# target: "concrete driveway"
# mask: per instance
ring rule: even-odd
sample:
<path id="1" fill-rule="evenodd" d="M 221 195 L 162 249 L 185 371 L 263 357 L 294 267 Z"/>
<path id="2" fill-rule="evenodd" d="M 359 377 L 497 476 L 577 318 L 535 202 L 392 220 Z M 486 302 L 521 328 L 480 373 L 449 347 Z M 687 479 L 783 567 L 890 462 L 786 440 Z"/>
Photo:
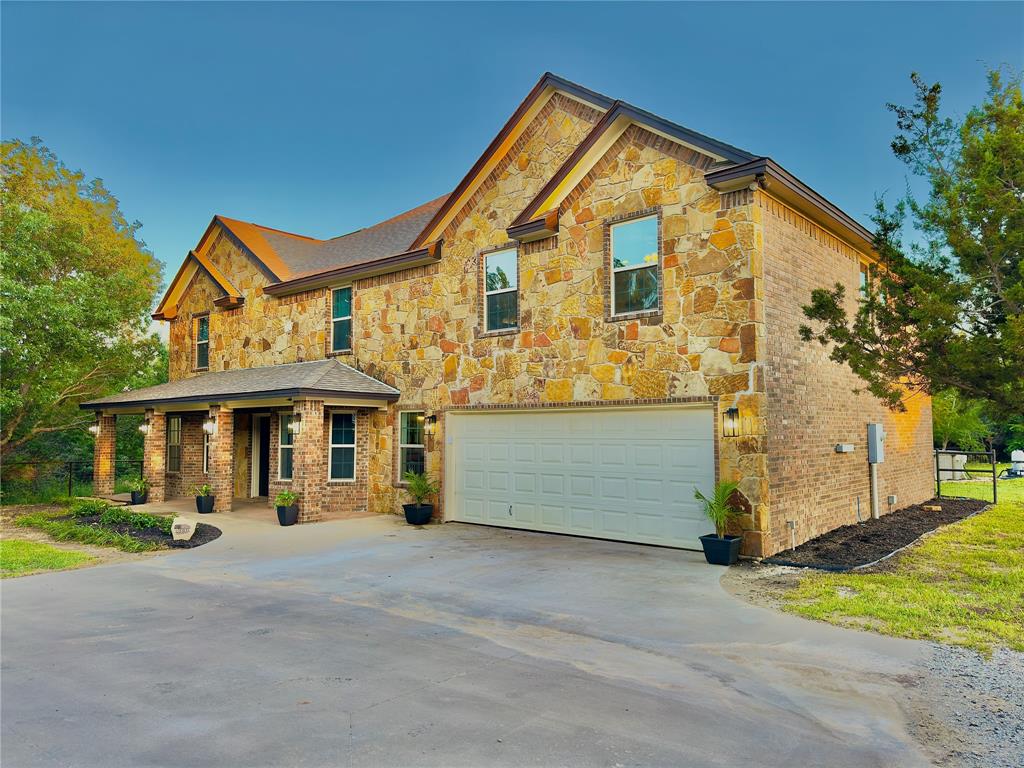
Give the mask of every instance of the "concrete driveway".
<path id="1" fill-rule="evenodd" d="M 698 553 L 453 524 L 413 530 L 392 517 L 281 528 L 261 522 L 221 516 L 222 538 L 196 550 L 77 571 L 7 580 L 3 584 L 2 762 L 4 766 L 416 766 L 553 765 L 646 766 L 911 766 L 931 763 L 907 732 L 916 663 L 928 649 L 922 644 L 836 629 L 744 604 L 719 587 L 720 569 L 707 567 Z"/>

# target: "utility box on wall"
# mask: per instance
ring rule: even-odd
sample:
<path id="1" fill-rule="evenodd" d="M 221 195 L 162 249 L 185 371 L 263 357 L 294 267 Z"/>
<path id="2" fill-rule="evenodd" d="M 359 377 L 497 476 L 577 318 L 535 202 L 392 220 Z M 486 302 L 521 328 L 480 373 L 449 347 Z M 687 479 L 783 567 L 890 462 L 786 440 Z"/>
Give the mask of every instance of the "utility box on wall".
<path id="1" fill-rule="evenodd" d="M 868 423 L 868 459 L 869 463 L 876 464 L 884 462 L 884 442 L 886 435 L 882 424 L 878 423 Z"/>

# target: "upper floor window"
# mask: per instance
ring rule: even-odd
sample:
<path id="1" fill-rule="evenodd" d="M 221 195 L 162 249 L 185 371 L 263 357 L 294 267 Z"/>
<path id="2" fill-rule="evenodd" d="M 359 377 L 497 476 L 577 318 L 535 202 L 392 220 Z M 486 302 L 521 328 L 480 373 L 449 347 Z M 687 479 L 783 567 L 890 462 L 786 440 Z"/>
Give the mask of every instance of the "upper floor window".
<path id="1" fill-rule="evenodd" d="M 209 368 L 209 315 L 195 318 L 195 369 Z"/>
<path id="2" fill-rule="evenodd" d="M 869 265 L 865 262 L 860 262 L 859 279 L 859 289 L 861 296 L 866 296 L 868 291 L 869 273 Z"/>
<path id="3" fill-rule="evenodd" d="M 167 453 L 166 458 L 168 472 L 181 472 L 181 427 L 182 421 L 180 416 L 168 416 L 166 422 L 166 431 Z"/>
<path id="4" fill-rule="evenodd" d="M 407 411 L 400 414 L 400 433 L 399 437 L 400 465 L 399 477 L 403 479 L 407 472 L 422 473 L 425 469 L 425 412 L 420 412 Z"/>
<path id="5" fill-rule="evenodd" d="M 485 315 L 485 332 L 518 328 L 517 249 L 506 249 L 484 255 L 485 283 L 484 287 Z"/>
<path id="6" fill-rule="evenodd" d="M 350 412 L 331 413 L 331 421 L 329 455 L 329 481 L 350 481 L 355 479 L 356 426 L 355 421 L 355 414 Z"/>
<path id="7" fill-rule="evenodd" d="M 279 420 L 278 479 L 283 480 L 291 480 L 293 475 L 294 433 L 291 426 L 294 418 L 292 414 L 281 414 Z"/>
<path id="8" fill-rule="evenodd" d="M 641 312 L 658 309 L 659 300 L 659 266 L 658 221 L 657 215 L 611 225 L 610 229 L 611 241 L 611 287 L 613 315 Z"/>
<path id="9" fill-rule="evenodd" d="M 352 294 L 351 286 L 332 290 L 332 311 L 331 352 L 347 351 L 351 349 L 351 340 L 352 318 L 351 314 Z"/>

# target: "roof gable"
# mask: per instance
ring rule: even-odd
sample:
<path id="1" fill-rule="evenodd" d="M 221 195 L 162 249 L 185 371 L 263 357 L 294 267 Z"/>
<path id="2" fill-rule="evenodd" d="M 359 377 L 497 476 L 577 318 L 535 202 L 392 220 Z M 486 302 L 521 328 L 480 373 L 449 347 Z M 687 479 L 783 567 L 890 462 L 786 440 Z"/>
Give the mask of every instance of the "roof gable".
<path id="1" fill-rule="evenodd" d="M 410 249 L 418 248 L 429 242 L 436 241 L 459 212 L 472 198 L 475 192 L 519 138 L 544 106 L 557 91 L 604 112 L 614 103 L 610 98 L 547 72 L 543 75 L 452 193 L 411 244 Z"/>
<path id="2" fill-rule="evenodd" d="M 215 302 L 220 305 L 239 306 L 245 299 L 238 290 L 207 256 L 205 251 L 201 252 L 192 250 L 187 255 L 152 317 L 159 320 L 170 320 L 176 317 L 178 304 L 185 295 L 193 279 L 198 272 L 203 271 L 225 294 Z"/>
<path id="3" fill-rule="evenodd" d="M 621 101 L 616 101 L 583 141 L 508 228 L 510 237 L 521 239 L 535 239 L 551 234 L 549 226 L 558 207 L 631 125 L 637 125 L 663 138 L 678 144 L 707 159 L 707 166 L 716 163 L 732 164 L 746 162 L 753 159 L 754 155 L 671 122 Z"/>

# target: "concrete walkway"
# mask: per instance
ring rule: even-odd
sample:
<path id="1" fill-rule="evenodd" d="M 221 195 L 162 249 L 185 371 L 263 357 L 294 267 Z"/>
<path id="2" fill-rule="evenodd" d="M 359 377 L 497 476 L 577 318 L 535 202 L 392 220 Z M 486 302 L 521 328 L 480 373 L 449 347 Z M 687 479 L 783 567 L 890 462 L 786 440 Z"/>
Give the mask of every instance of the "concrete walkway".
<path id="1" fill-rule="evenodd" d="M 280 528 L 241 516 L 209 515 L 203 520 L 222 527 L 225 535 L 204 547 L 134 562 L 3 582 L 2 762 L 4 766 L 480 766 L 484 765 L 731 766 L 917 766 L 931 763 L 908 733 L 916 664 L 928 648 L 922 644 L 836 629 L 741 603 L 719 587 L 720 570 L 705 565 L 698 553 L 453 524 L 416 529 L 389 517 Z"/>

